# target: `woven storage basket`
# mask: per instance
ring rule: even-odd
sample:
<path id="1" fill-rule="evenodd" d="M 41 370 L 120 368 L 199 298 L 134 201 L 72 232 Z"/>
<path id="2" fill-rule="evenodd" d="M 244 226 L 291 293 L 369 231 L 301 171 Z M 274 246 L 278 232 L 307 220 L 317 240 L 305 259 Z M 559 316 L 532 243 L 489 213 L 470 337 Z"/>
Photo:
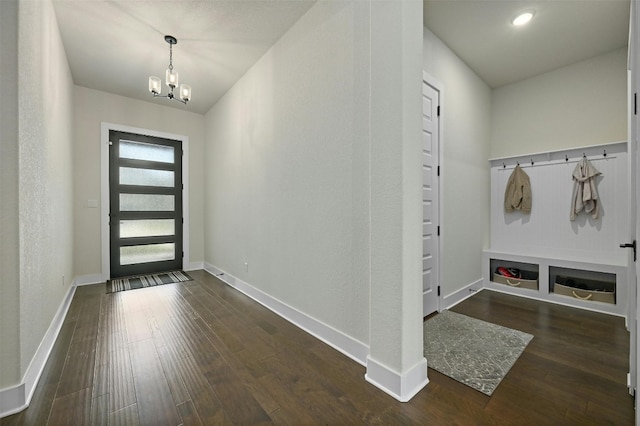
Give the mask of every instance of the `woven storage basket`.
<path id="1" fill-rule="evenodd" d="M 615 304 L 615 283 L 601 281 L 582 279 L 574 279 L 562 276 L 558 276 L 554 285 L 553 293 L 581 300 Z M 577 287 L 579 284 L 580 288 Z"/>
<path id="2" fill-rule="evenodd" d="M 497 283 L 506 285 L 512 287 L 522 288 L 536 290 L 538 289 L 538 277 L 536 272 L 521 271 L 522 278 L 511 278 L 495 273 L 494 272 L 493 281 Z"/>

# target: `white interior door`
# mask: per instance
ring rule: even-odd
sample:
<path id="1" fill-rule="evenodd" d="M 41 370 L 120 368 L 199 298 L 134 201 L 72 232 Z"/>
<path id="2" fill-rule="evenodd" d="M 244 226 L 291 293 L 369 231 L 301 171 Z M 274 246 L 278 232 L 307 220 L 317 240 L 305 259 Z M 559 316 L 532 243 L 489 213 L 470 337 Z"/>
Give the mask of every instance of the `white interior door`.
<path id="1" fill-rule="evenodd" d="M 423 316 L 427 316 L 439 309 L 439 273 L 438 269 L 439 257 L 438 228 L 439 196 L 438 192 L 439 158 L 438 152 L 439 144 L 439 91 L 427 82 L 423 80 L 423 150 L 422 154 L 423 162 L 423 188 L 422 192 L 423 208 L 423 224 L 422 228 L 423 242 Z"/>
<path id="2" fill-rule="evenodd" d="M 630 204 L 631 208 L 630 215 L 630 239 L 640 240 L 640 219 L 637 214 L 640 210 L 640 186 L 638 170 L 640 170 L 640 156 L 637 146 L 638 138 L 639 118 L 637 114 L 636 98 L 640 81 L 640 70 L 638 64 L 638 55 L 637 50 L 640 45 L 640 38 L 638 30 L 640 19 L 638 8 L 638 0 L 631 1 L 629 49 L 629 71 L 628 76 L 629 84 L 629 112 L 628 116 L 629 124 L 629 137 L 628 146 L 630 162 Z M 630 386 L 629 393 L 635 394 L 640 378 L 640 373 L 638 367 L 638 353 L 640 353 L 640 344 L 638 340 L 638 314 L 640 303 L 640 295 L 637 289 L 637 278 L 640 274 L 640 263 L 630 263 L 629 274 L 629 308 L 628 325 L 630 333 Z M 640 424 L 640 410 L 636 409 L 636 424 Z M 629 253 L 630 259 L 633 260 L 633 255 Z"/>

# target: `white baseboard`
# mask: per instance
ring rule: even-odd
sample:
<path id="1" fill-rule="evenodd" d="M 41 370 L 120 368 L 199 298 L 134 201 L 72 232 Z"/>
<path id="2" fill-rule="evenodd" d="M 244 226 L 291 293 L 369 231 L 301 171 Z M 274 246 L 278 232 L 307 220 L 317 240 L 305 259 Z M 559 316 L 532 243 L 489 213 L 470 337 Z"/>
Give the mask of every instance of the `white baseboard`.
<path id="1" fill-rule="evenodd" d="M 210 274 L 220 279 L 230 286 L 243 293 L 301 329 L 312 335 L 365 367 L 369 351 L 369 347 L 365 344 L 302 312 L 288 305 L 252 286 L 247 283 L 240 280 L 220 269 L 206 262 L 204 269 Z"/>
<path id="2" fill-rule="evenodd" d="M 367 356 L 367 371 L 364 377 L 367 381 L 401 402 L 407 402 L 428 384 L 427 369 L 427 361 L 424 357 L 414 366 L 401 375 L 379 362 Z"/>
<path id="3" fill-rule="evenodd" d="M 42 373 L 61 328 L 74 295 L 76 287 L 74 279 L 67 292 L 39 346 L 30 363 L 25 373 L 21 383 L 10 388 L 0 389 L 0 418 L 5 417 L 20 412 L 29 406 L 32 397 L 39 379 Z"/>
<path id="4" fill-rule="evenodd" d="M 104 283 L 108 278 L 104 278 L 103 274 L 99 273 L 97 274 L 92 274 L 77 276 L 74 281 L 76 286 L 81 286 L 95 284 Z"/>
<path id="5" fill-rule="evenodd" d="M 441 310 L 449 309 L 465 300 L 478 292 L 483 289 L 483 279 L 480 279 L 467 285 L 461 289 L 449 295 L 443 297 L 441 306 Z"/>
<path id="6" fill-rule="evenodd" d="M 187 266 L 184 266 L 184 271 L 189 271 L 200 270 L 205 269 L 203 260 L 199 262 L 189 262 Z"/>

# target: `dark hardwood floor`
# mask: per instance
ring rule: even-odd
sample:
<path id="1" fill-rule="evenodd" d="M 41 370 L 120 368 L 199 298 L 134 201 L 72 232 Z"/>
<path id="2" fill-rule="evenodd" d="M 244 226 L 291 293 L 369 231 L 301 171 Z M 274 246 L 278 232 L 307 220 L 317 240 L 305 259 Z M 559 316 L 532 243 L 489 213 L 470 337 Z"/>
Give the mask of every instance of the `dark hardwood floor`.
<path id="1" fill-rule="evenodd" d="M 544 425 L 634 424 L 633 400 L 627 392 L 629 336 L 620 318 L 484 291 L 456 306 L 454 311 L 533 334 L 534 338 L 491 398 L 429 369 L 429 385 L 408 403 L 400 403 L 364 381 L 364 368 L 203 271 L 189 272 L 195 281 L 105 295 L 105 285 L 79 287 L 28 410 L 0 420 L 1 425 L 121 425 L 282 424 L 315 424 Z"/>

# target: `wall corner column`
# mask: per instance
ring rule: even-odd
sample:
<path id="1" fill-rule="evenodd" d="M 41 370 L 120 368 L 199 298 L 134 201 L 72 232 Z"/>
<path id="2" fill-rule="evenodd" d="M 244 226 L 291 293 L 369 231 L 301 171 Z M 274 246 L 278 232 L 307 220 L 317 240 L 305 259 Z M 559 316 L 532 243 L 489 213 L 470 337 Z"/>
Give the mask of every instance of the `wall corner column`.
<path id="1" fill-rule="evenodd" d="M 426 361 L 423 355 L 422 338 L 421 224 L 422 220 L 421 191 L 421 153 L 422 17 L 422 1 L 376 0 L 370 2 L 371 8 L 370 153 L 371 272 L 370 277 L 370 351 L 367 361 L 366 380 L 403 402 L 410 399 L 428 383 Z"/>

